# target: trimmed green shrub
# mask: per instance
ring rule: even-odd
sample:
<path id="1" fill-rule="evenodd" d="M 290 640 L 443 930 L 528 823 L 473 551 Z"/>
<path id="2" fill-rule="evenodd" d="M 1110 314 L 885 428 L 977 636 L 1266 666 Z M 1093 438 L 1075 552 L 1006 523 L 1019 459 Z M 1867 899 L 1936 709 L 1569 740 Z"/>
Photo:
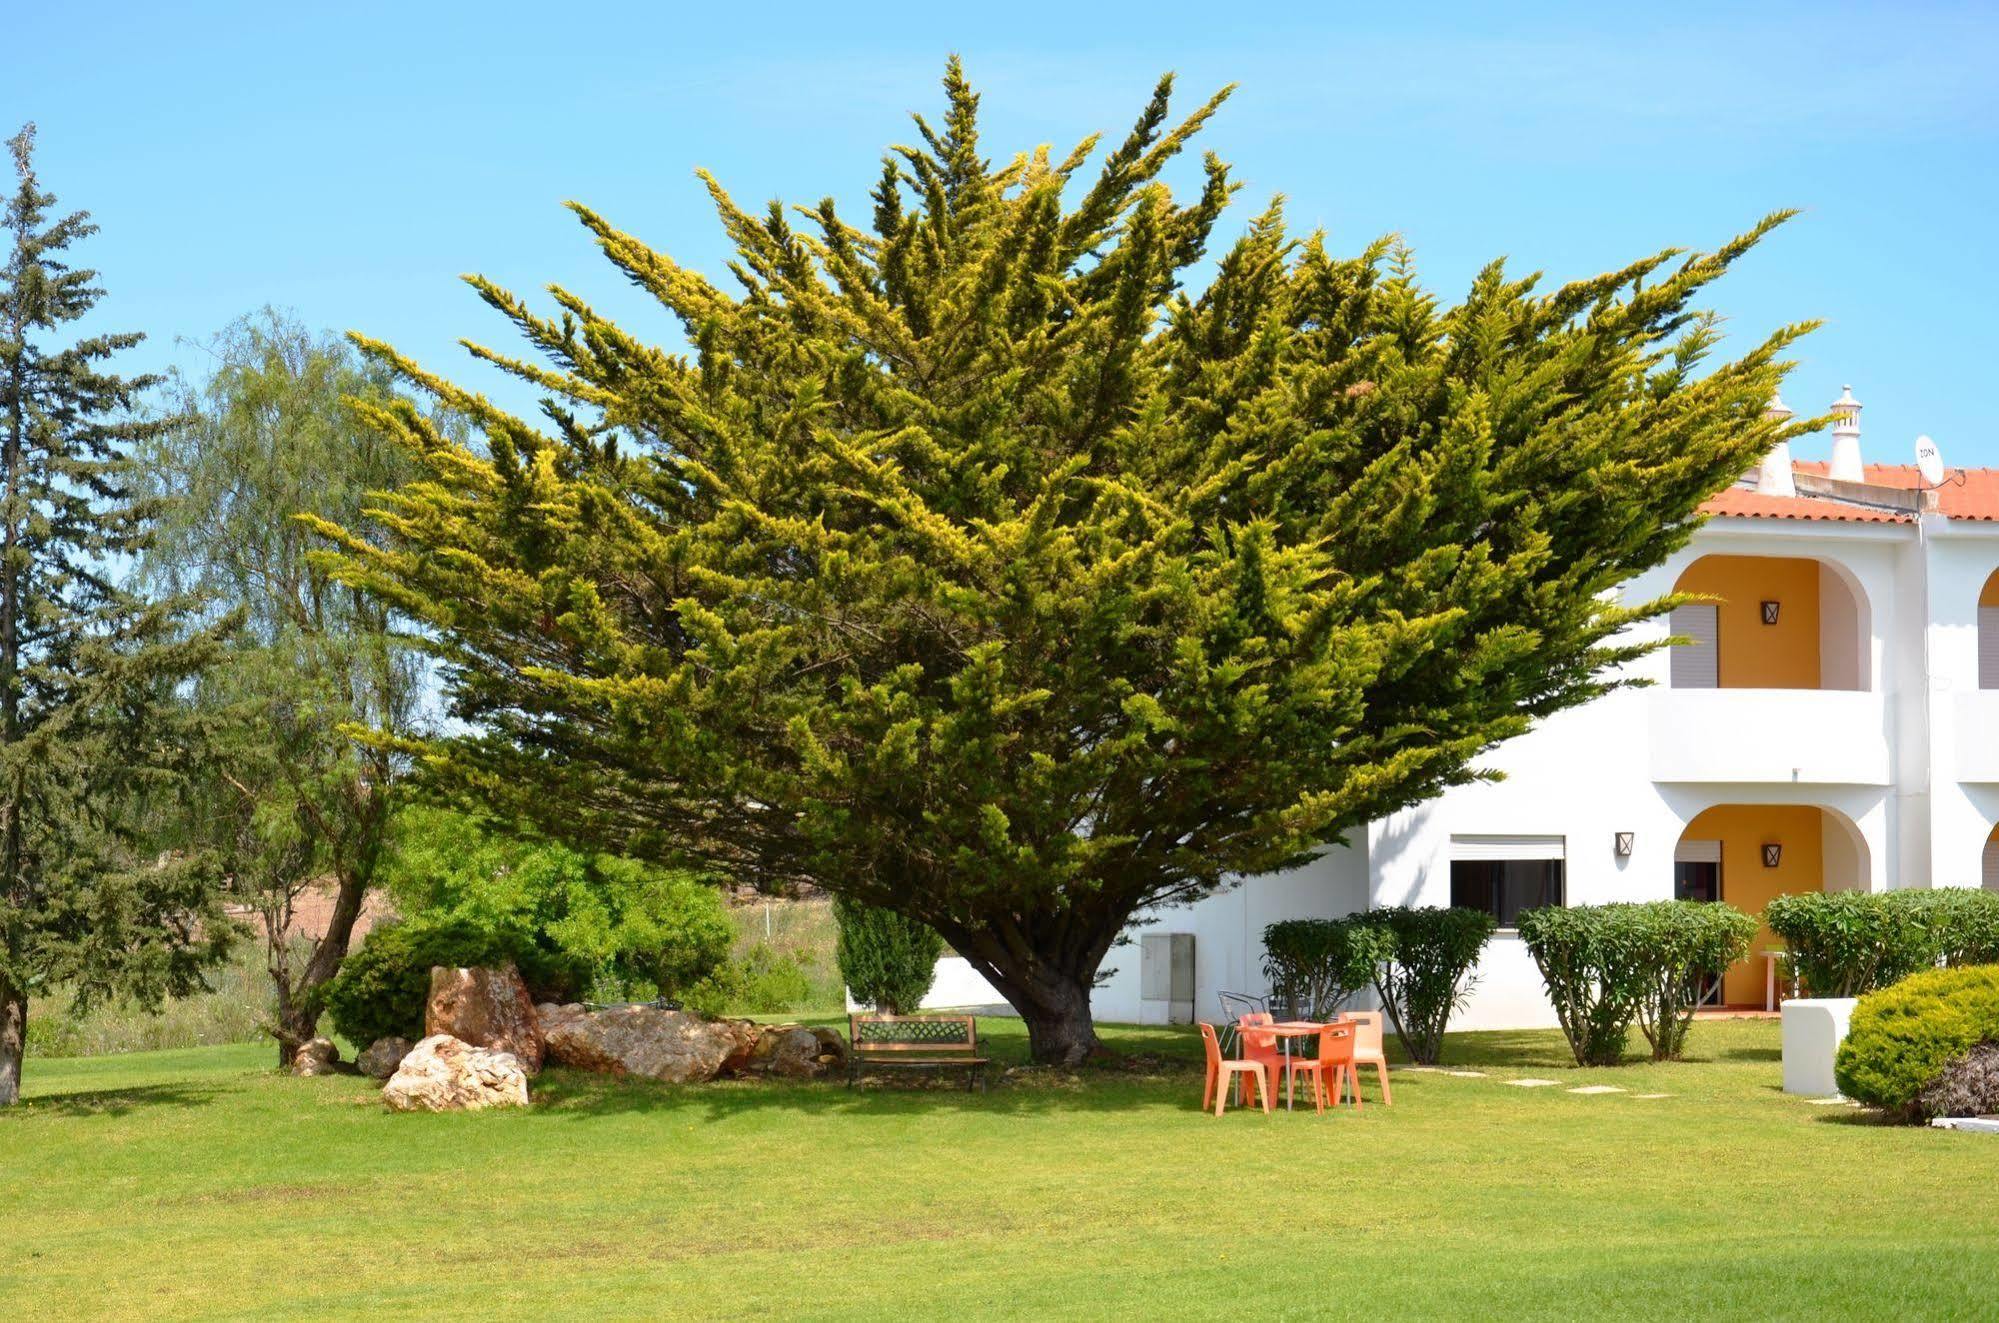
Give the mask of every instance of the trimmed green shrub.
<path id="1" fill-rule="evenodd" d="M 894 912 L 836 897 L 833 903 L 837 926 L 836 961 L 847 986 L 856 1000 L 886 1014 L 906 1014 L 915 1012 L 934 981 L 936 963 L 943 950 L 943 940 L 928 926 Z"/>
<path id="2" fill-rule="evenodd" d="M 1910 890 L 1886 893 L 1886 899 L 1925 931 L 1932 961 L 1951 967 L 1999 963 L 1999 894 L 1965 887 L 1941 887 L 1927 890 Z"/>
<path id="3" fill-rule="evenodd" d="M 1386 935 L 1387 941 L 1375 974 L 1375 988 L 1407 1054 L 1418 1064 L 1435 1064 L 1440 1056 L 1443 1037 L 1450 1017 L 1463 1005 L 1476 981 L 1471 971 L 1497 923 L 1486 911 L 1465 908 L 1385 907 L 1356 916 L 1354 921 Z"/>
<path id="4" fill-rule="evenodd" d="M 337 1032 L 358 1049 L 382 1037 L 422 1038 L 431 971 L 434 966 L 497 966 L 527 958 L 536 965 L 532 943 L 524 931 L 483 925 L 459 917 L 434 920 L 417 919 L 382 925 L 371 931 L 359 950 L 350 953 L 324 991 L 325 1005 Z M 535 970 L 542 983 L 575 972 L 552 969 L 543 962 Z"/>
<path id="5" fill-rule="evenodd" d="M 1389 955 L 1390 941 L 1385 930 L 1350 917 L 1341 919 L 1299 919 L 1278 921 L 1265 927 L 1263 969 L 1275 995 L 1283 998 L 1311 1019 L 1326 1019 L 1355 994 L 1373 982 L 1377 965 Z"/>
<path id="6" fill-rule="evenodd" d="M 1812 892 L 1775 897 L 1764 909 L 1764 922 L 1787 943 L 1794 969 L 1812 995 L 1820 997 L 1853 997 L 1888 985 L 1935 963 L 1937 946 L 1918 918 L 1917 907 L 1905 898 L 1913 893 Z"/>
<path id="7" fill-rule="evenodd" d="M 1954 1062 L 1980 1043 L 1999 1039 L 1999 966 L 1988 965 L 1924 971 L 1860 999 L 1835 1062 L 1836 1081 L 1843 1095 L 1908 1121 L 1923 1120 L 1918 1096 Z"/>
<path id="8" fill-rule="evenodd" d="M 1746 957 L 1760 925 L 1757 919 L 1723 902 L 1661 901 L 1633 906 L 1642 934 L 1638 943 L 1646 955 L 1644 982 L 1637 1004 L 1637 1022 L 1651 1047 L 1654 1061 L 1680 1059 L 1704 981 Z"/>
<path id="9" fill-rule="evenodd" d="M 1542 975 L 1546 989 L 1577 1064 L 1585 1066 L 1616 1065 L 1620 1060 L 1640 1000 L 1649 988 L 1649 970 L 1643 944 L 1648 929 L 1636 919 L 1634 904 L 1612 904 L 1595 906 L 1549 906 L 1521 913 L 1517 929 Z"/>

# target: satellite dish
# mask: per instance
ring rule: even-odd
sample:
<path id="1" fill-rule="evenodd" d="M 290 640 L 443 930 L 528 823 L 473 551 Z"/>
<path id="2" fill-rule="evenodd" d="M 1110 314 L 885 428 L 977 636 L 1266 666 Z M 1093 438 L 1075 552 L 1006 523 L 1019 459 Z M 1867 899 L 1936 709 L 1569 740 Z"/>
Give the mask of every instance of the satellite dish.
<path id="1" fill-rule="evenodd" d="M 1923 481 L 1931 488 L 1942 486 L 1944 479 L 1944 470 L 1938 448 L 1932 439 L 1925 434 L 1917 438 L 1915 445 L 1916 464 Z"/>

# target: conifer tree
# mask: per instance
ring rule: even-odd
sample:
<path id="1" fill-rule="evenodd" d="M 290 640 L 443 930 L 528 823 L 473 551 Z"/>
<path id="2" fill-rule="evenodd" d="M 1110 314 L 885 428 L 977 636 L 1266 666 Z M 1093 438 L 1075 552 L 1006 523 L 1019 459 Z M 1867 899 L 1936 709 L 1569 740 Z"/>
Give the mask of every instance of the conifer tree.
<path id="1" fill-rule="evenodd" d="M 690 353 L 655 347 L 558 287 L 550 317 L 481 277 L 472 286 L 526 338 L 531 358 L 471 350 L 547 393 L 543 425 L 520 418 L 369 341 L 365 347 L 480 425 L 484 445 L 454 443 L 405 405 L 374 414 L 426 470 L 379 503 L 385 544 L 324 524 L 346 576 L 432 627 L 467 734 L 427 748 L 430 769 L 462 792 L 629 853 L 677 853 L 766 887 L 802 879 L 925 922 L 990 979 L 1024 1016 L 1038 1060 L 1079 1061 L 1096 1048 L 1088 995 L 1132 916 L 1305 860 L 1357 825 L 1479 776 L 1478 755 L 1544 716 L 1603 694 L 1642 648 L 1621 632 L 1666 604 L 1618 601 L 1612 590 L 1685 544 L 1702 500 L 1746 470 L 1782 433 L 1758 414 L 1783 375 L 1792 326 L 1725 362 L 1695 297 L 1783 216 L 1709 253 L 1665 252 L 1550 290 L 1493 262 L 1456 306 L 1440 306 L 1393 239 L 1338 257 L 1318 233 L 1293 237 L 1274 202 L 1225 247 L 1203 289 L 1189 286 L 1236 186 L 1212 154 L 1191 197 L 1176 199 L 1161 177 L 1227 93 L 1174 123 L 1166 78 L 1122 142 L 986 159 L 977 98 L 954 59 L 946 73 L 947 116 L 885 159 L 866 226 L 826 202 L 751 214 L 706 180 L 735 253 L 732 293 L 573 203 L 608 260 L 684 326 Z"/>
<path id="2" fill-rule="evenodd" d="M 40 189 L 32 164 L 32 124 L 7 142 L 18 178 L 3 215 L 10 247 L 0 278 L 0 1105 L 18 1099 L 29 995 L 63 989 L 82 1003 L 117 994 L 145 1003 L 199 987 L 201 969 L 224 952 L 232 929 L 219 907 L 216 872 L 201 855 L 144 856 L 139 843 L 148 828 L 174 813 L 199 742 L 174 691 L 215 654 L 216 635 L 175 630 L 176 601 L 138 601 L 116 578 L 142 544 L 149 511 L 129 493 L 129 449 L 168 423 L 142 417 L 137 406 L 156 378 L 115 376 L 106 362 L 141 339 L 137 334 L 98 334 L 58 343 L 65 327 L 86 315 L 102 296 L 93 272 L 67 263 L 66 250 L 95 231 L 85 212 L 49 220 L 53 197 Z"/>

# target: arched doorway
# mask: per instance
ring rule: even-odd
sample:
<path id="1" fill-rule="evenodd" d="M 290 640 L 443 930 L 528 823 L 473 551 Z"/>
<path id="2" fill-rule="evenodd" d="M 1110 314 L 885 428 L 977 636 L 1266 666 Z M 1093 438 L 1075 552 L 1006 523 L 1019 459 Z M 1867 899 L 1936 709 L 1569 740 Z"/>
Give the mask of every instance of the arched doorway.
<path id="1" fill-rule="evenodd" d="M 1812 805 L 1724 804 L 1703 809 L 1684 827 L 1675 851 L 1675 896 L 1682 899 L 1723 901 L 1758 917 L 1770 900 L 1779 895 L 1805 892 L 1867 889 L 1870 872 L 1867 844 L 1855 825 L 1842 813 Z M 1764 952 L 1782 943 L 1765 927 L 1752 942 L 1748 958 L 1727 970 L 1720 981 L 1719 1001 L 1728 1006 L 1759 1007 L 1764 1003 L 1767 968 Z"/>
<path id="2" fill-rule="evenodd" d="M 1689 641 L 1671 649 L 1669 680 L 1673 688 L 1758 688 L 1864 690 L 1871 688 L 1871 615 L 1865 591 L 1843 566 L 1813 557 L 1718 555 L 1700 556 L 1681 575 L 1673 591 L 1718 599 L 1675 608 L 1670 619 L 1671 634 Z"/>

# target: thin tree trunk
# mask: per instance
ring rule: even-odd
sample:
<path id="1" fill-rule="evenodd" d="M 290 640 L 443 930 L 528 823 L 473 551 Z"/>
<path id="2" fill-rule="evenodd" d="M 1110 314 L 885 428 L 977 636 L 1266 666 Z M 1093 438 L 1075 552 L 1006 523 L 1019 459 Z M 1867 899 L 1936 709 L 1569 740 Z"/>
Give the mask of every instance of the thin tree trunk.
<path id="1" fill-rule="evenodd" d="M 26 995 L 10 986 L 0 985 L 0 1106 L 10 1106 L 18 1102 L 26 1036 L 28 1007 Z"/>
<path id="2" fill-rule="evenodd" d="M 349 874 L 341 878 L 326 932 L 320 936 L 295 984 L 287 988 L 273 970 L 279 1001 L 274 1032 L 279 1044 L 279 1067 L 288 1069 L 297 1050 L 316 1036 L 321 1009 L 319 992 L 336 976 L 351 944 L 352 937 L 369 885 L 369 878 Z"/>

